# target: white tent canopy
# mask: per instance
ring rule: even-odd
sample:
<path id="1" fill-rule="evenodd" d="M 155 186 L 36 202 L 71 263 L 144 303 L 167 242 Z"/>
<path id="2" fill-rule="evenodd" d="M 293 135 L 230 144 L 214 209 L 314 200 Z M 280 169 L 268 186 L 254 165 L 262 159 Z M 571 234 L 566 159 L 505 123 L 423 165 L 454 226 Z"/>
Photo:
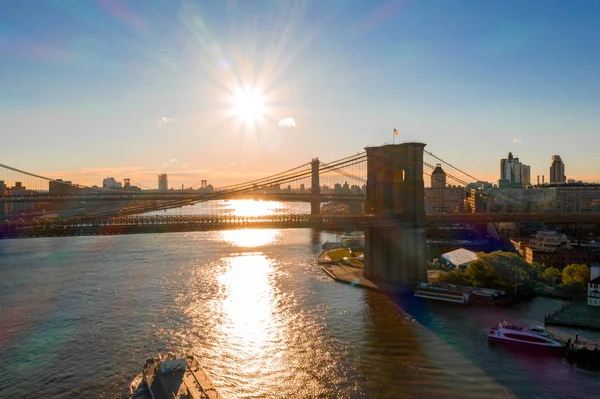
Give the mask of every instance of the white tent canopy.
<path id="1" fill-rule="evenodd" d="M 477 259 L 478 258 L 475 252 L 462 248 L 443 254 L 440 256 L 441 261 L 449 266 L 456 268 L 461 268 L 463 269 L 467 267 L 469 263 Z"/>

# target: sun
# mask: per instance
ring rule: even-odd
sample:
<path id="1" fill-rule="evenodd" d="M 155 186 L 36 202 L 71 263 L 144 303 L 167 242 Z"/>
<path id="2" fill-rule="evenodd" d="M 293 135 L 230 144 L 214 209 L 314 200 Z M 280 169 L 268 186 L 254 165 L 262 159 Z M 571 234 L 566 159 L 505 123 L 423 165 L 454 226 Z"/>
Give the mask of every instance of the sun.
<path id="1" fill-rule="evenodd" d="M 252 124 L 265 113 L 265 106 L 263 97 L 260 92 L 255 89 L 238 89 L 233 98 L 233 112 L 247 124 Z"/>

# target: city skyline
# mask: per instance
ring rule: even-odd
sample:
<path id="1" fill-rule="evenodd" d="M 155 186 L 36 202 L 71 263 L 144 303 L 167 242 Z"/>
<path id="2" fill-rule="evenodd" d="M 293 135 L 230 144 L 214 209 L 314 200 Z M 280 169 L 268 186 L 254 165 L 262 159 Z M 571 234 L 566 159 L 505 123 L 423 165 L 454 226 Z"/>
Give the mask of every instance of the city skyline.
<path id="1" fill-rule="evenodd" d="M 39 1 L 35 10 L 19 1 L 0 4 L 0 48 L 6 56 L 0 64 L 0 118 L 4 140 L 12 150 L 4 153 L 1 162 L 33 172 L 92 186 L 111 176 L 154 187 L 157 174 L 167 173 L 173 186 L 192 185 L 205 178 L 217 186 L 263 176 L 304 163 L 316 156 L 325 161 L 361 151 L 365 146 L 391 142 L 394 128 L 399 130 L 398 141 L 413 140 L 428 143 L 427 149 L 486 181 L 498 181 L 498 161 L 510 151 L 531 165 L 531 177 L 548 174 L 551 156 L 559 153 L 568 166 L 567 178 L 600 182 L 600 163 L 597 107 L 600 102 L 600 82 L 592 78 L 600 63 L 596 50 L 600 35 L 600 5 L 589 0 L 573 4 L 473 1 L 398 1 L 362 3 L 330 2 L 327 6 L 292 2 L 218 5 L 204 2 L 142 4 L 102 1 L 88 3 Z"/>

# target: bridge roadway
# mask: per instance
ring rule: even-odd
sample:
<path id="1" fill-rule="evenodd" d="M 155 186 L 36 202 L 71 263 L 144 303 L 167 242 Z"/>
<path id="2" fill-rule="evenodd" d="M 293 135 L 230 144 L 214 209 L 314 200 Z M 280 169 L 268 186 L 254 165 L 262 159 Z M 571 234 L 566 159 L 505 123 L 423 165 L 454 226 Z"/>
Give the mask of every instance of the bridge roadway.
<path id="1" fill-rule="evenodd" d="M 396 226 L 402 222 L 401 217 L 394 215 L 323 215 L 295 214 L 275 214 L 262 216 L 207 215 L 187 216 L 130 216 L 106 218 L 102 219 L 87 217 L 64 219 L 38 219 L 23 221 L 13 221 L 0 223 L 0 238 L 7 238 L 52 236 L 129 234 L 221 230 L 245 228 L 277 228 L 355 229 L 360 230 L 368 227 L 381 226 Z M 600 223 L 600 214 L 586 214 L 516 213 L 512 214 L 490 213 L 449 213 L 445 214 L 427 214 L 427 226 L 455 224 L 475 224 L 495 222 L 542 222 L 556 224 Z"/>
<path id="2" fill-rule="evenodd" d="M 44 193 L 36 193 L 25 195 L 0 196 L 0 203 L 25 203 L 48 202 L 84 202 L 107 201 L 174 201 L 191 200 L 204 201 L 230 199 L 248 199 L 296 202 L 311 202 L 311 195 L 310 191 L 304 192 L 285 192 L 263 193 L 259 192 L 237 193 L 232 194 L 225 192 L 216 191 L 208 193 L 203 193 L 180 191 L 174 190 L 171 192 L 147 192 L 79 194 L 52 195 Z M 338 201 L 357 201 L 362 202 L 366 198 L 365 193 L 359 193 L 333 194 L 320 194 L 321 202 Z"/>
<path id="3" fill-rule="evenodd" d="M 8 223 L 0 224 L 0 238 L 14 238 L 60 236 L 95 235 L 182 232 L 239 229 L 244 228 L 274 228 L 278 229 L 293 228 L 344 229 L 358 229 L 371 226 L 396 226 L 401 222 L 400 217 L 391 215 L 387 216 L 364 215 L 354 216 L 315 216 L 307 214 L 302 215 L 276 214 L 261 216 L 213 216 L 209 215 L 187 216 L 137 216 L 117 217 L 104 220 L 84 219 L 85 218 L 57 220 L 48 219 L 31 223 Z"/>

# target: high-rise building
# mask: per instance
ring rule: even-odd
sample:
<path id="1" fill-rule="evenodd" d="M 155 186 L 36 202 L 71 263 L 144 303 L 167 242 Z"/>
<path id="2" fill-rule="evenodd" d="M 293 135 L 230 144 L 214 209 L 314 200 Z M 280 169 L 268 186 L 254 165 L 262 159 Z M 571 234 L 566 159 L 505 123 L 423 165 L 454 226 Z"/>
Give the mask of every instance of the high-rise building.
<path id="1" fill-rule="evenodd" d="M 551 160 L 550 173 L 550 183 L 562 183 L 566 182 L 565 170 L 565 166 L 559 155 L 553 155 Z"/>
<path id="2" fill-rule="evenodd" d="M 531 184 L 530 165 L 521 165 L 521 178 L 523 186 L 524 187 L 529 187 Z"/>
<path id="3" fill-rule="evenodd" d="M 446 175 L 445 171 L 441 168 L 441 164 L 437 164 L 431 175 L 431 187 L 434 188 L 446 188 Z"/>
<path id="4" fill-rule="evenodd" d="M 158 190 L 161 191 L 167 191 L 168 189 L 168 183 L 167 174 L 165 173 L 163 174 L 159 174 L 158 177 Z"/>
<path id="5" fill-rule="evenodd" d="M 519 187 L 526 187 L 530 185 L 530 166 L 522 164 L 517 156 L 515 159 L 510 151 L 506 159 L 501 159 L 500 170 L 501 174 L 499 182 L 500 188 Z"/>

